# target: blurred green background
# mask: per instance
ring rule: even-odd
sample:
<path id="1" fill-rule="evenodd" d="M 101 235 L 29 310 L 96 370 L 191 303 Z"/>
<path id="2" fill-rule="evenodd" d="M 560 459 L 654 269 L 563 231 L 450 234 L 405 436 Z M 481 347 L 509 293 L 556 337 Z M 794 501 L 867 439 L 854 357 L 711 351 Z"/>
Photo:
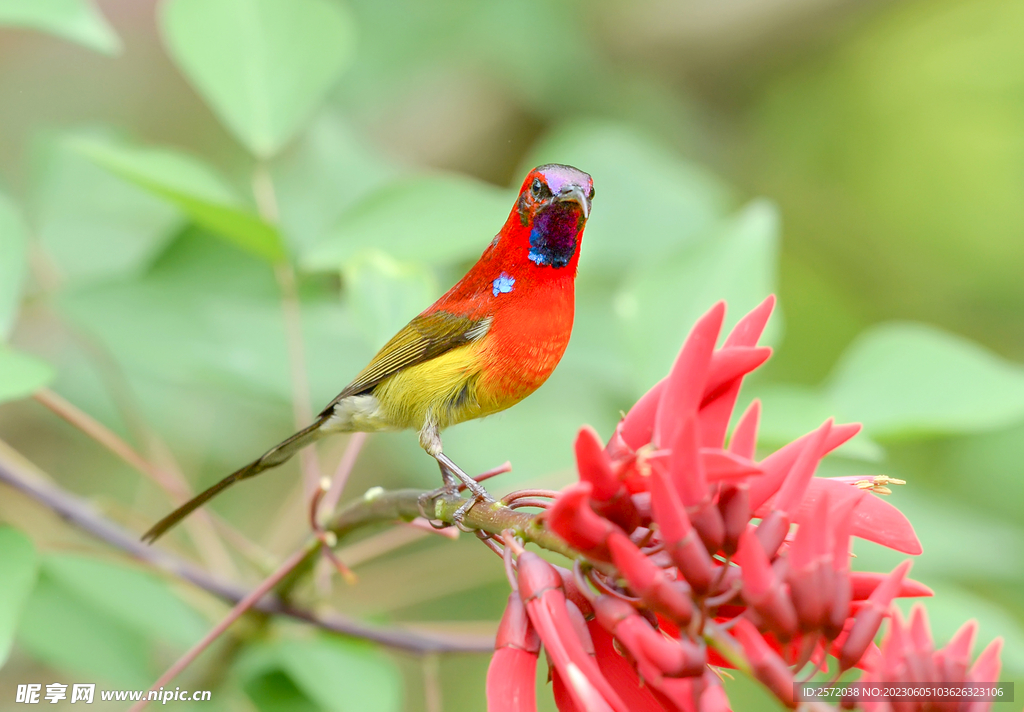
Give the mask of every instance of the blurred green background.
<path id="1" fill-rule="evenodd" d="M 539 392 L 509 412 L 448 431 L 445 449 L 470 473 L 511 460 L 515 470 L 491 482 L 499 493 L 527 485 L 559 487 L 572 480 L 572 438 L 582 422 L 608 436 L 623 409 L 666 372 L 694 319 L 717 299 L 728 299 L 730 323 L 773 291 L 781 298 L 767 338 L 777 353 L 743 392 L 765 402 L 760 446 L 767 452 L 830 417 L 865 423 L 864 433 L 825 464 L 822 474 L 885 473 L 909 481 L 890 498 L 913 522 L 925 548 L 912 574 L 937 592 L 928 605 L 937 640 L 944 642 L 965 619 L 979 619 L 981 643 L 1004 636 L 1004 680 L 1024 681 L 1024 278 L 1024 6 L 1017 0 L 736 0 L 546 0 L 168 0 L 0 0 L 0 437 L 63 487 L 91 500 L 105 515 L 140 533 L 171 505 L 160 489 L 28 396 L 48 386 L 165 466 L 174 461 L 196 488 L 205 487 L 292 431 L 292 389 L 281 286 L 293 266 L 300 300 L 305 369 L 314 410 L 334 396 L 387 338 L 456 280 L 501 227 L 523 175 L 538 162 L 569 162 L 592 174 L 598 192 L 582 248 L 574 336 L 560 368 Z M 96 543 L 18 493 L 1 488 L 0 645 L 0 708 L 10 707 L 17 683 L 94 681 L 107 688 L 144 688 L 228 609 L 207 594 L 151 572 Z M 482 710 L 486 655 L 417 659 L 276 621 L 239 624 L 173 684 L 214 691 L 209 710 L 431 710 Z M 492 633 L 508 592 L 502 567 L 473 537 L 425 538 L 358 560 L 359 585 L 301 588 L 300 597 L 375 622 L 463 633 Z M 211 506 L 266 551 L 282 557 L 300 542 L 306 525 L 298 465 L 294 462 L 224 496 Z M 343 497 L 356 497 L 372 485 L 434 487 L 438 472 L 409 433 L 371 436 Z M 856 567 L 887 571 L 899 558 L 858 541 Z M 762 709 L 767 703 L 751 685 L 736 686 L 735 709 Z M 323 469 L 332 472 L 346 443 L 342 436 L 319 447 Z M 228 574 L 252 586 L 263 575 L 234 554 Z M 198 557 L 191 540 L 178 531 L 161 544 Z"/>

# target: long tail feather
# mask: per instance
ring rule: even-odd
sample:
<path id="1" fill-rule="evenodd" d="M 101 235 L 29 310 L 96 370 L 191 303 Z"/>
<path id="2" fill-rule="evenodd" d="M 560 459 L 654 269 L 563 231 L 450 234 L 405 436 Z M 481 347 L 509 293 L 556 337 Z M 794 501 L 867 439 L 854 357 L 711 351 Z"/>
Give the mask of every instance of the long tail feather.
<path id="1" fill-rule="evenodd" d="M 153 526 L 141 537 L 142 541 L 152 543 L 188 515 L 224 490 L 239 481 L 253 477 L 267 470 L 282 464 L 307 445 L 312 443 L 322 435 L 321 427 L 330 416 L 326 415 L 319 418 L 316 422 L 294 434 L 271 449 L 259 458 L 229 475 L 176 509 Z"/>

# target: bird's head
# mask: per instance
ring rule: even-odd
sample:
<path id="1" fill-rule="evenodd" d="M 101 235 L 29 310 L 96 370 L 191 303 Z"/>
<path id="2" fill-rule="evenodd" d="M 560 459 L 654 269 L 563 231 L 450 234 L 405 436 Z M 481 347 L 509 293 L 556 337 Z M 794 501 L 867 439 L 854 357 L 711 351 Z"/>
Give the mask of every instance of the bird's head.
<path id="1" fill-rule="evenodd" d="M 591 176 L 573 167 L 559 164 L 547 164 L 536 168 L 526 177 L 509 221 L 510 226 L 518 221 L 516 232 L 523 234 L 528 259 L 539 267 L 561 268 L 575 263 L 581 235 L 590 212 L 594 189 Z"/>

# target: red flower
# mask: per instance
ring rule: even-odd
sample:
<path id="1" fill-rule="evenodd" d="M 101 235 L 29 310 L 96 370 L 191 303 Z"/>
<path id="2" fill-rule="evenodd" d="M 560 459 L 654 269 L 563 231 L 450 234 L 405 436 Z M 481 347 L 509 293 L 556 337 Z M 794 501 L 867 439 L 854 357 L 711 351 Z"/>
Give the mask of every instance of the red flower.
<path id="1" fill-rule="evenodd" d="M 932 595 L 928 587 L 906 578 L 910 560 L 888 573 L 850 572 L 851 540 L 857 536 L 909 554 L 920 554 L 921 546 L 905 516 L 874 493 L 888 493 L 889 478 L 815 478 L 820 460 L 855 435 L 861 426 L 829 422 L 759 461 L 755 461 L 760 405 L 755 401 L 740 418 L 727 444 L 726 435 L 743 377 L 763 363 L 771 351 L 756 345 L 775 301 L 771 297 L 740 321 L 717 351 L 725 304 L 717 304 L 695 324 L 669 375 L 644 395 L 621 421 L 606 445 L 592 428 L 582 427 L 574 444 L 580 482 L 561 491 L 543 516 L 544 525 L 581 554 L 574 571 L 559 570 L 509 540 L 518 553 L 518 597 L 511 598 L 488 682 L 490 710 L 532 710 L 526 690 L 537 651 L 526 632 L 535 631 L 550 658 L 553 693 L 560 710 L 615 710 L 705 712 L 728 710 L 728 700 L 714 667 L 733 667 L 751 674 L 785 705 L 795 707 L 794 674 L 810 663 L 813 670 L 862 668 L 866 680 L 951 682 L 995 679 L 999 669 L 998 641 L 969 668 L 969 650 L 974 628 L 970 623 L 942 650 L 934 651 L 922 609 L 916 609 L 907 627 L 893 611 L 894 597 Z M 893 619 L 881 650 L 873 641 L 887 616 Z M 858 700 L 864 709 L 887 709 Z M 524 603 L 528 624 L 517 607 Z"/>

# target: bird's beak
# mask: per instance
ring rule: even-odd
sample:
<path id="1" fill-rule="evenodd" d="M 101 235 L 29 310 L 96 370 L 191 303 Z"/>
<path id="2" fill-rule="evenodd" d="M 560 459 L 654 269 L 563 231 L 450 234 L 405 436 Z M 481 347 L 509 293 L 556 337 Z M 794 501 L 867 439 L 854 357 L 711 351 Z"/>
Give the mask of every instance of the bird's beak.
<path id="1" fill-rule="evenodd" d="M 585 220 L 589 217 L 590 203 L 583 190 L 579 185 L 571 184 L 563 187 L 555 197 L 555 200 L 561 202 L 573 201 L 578 203 L 580 207 Z"/>

